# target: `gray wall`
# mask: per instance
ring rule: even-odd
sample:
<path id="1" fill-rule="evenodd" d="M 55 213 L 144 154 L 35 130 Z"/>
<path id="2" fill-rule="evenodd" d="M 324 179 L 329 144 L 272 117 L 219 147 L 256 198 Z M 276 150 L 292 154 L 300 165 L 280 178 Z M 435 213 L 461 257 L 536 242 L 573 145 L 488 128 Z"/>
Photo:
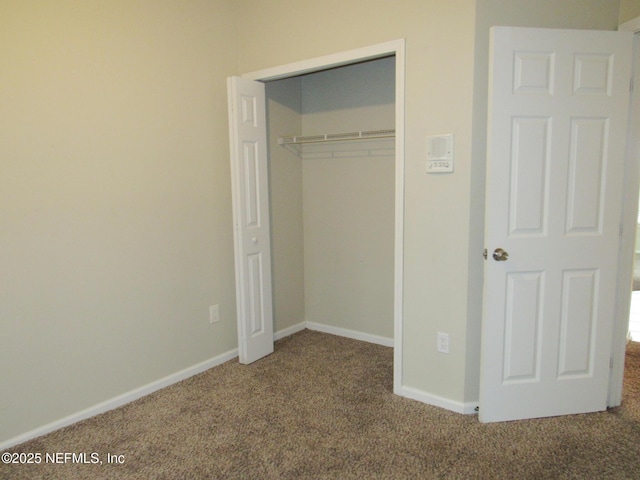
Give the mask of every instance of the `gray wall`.
<path id="1" fill-rule="evenodd" d="M 304 184 L 305 298 L 306 320 L 393 339 L 394 219 L 394 203 L 395 161 L 393 142 L 362 141 L 355 144 L 324 145 L 314 151 L 319 157 L 303 160 Z M 393 57 L 309 75 L 303 78 L 303 133 L 308 134 L 387 129 L 395 127 L 395 63 Z"/>

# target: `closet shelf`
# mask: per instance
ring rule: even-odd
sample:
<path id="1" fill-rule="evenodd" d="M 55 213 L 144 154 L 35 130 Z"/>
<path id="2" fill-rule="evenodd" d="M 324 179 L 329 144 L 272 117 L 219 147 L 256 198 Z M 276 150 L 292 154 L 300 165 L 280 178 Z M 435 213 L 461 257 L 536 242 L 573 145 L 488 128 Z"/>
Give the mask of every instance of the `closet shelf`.
<path id="1" fill-rule="evenodd" d="M 375 130 L 320 134 L 312 135 L 288 136 L 282 136 L 278 138 L 278 144 L 297 154 L 304 158 L 318 158 L 363 155 L 374 155 L 376 151 L 380 150 L 378 154 L 388 153 L 389 147 L 384 144 L 377 143 L 368 144 L 367 148 L 358 147 L 355 143 L 366 140 L 386 140 L 395 138 L 395 129 L 387 129 L 383 130 Z M 328 145 L 333 144 L 337 146 Z"/>
<path id="2" fill-rule="evenodd" d="M 342 141 L 348 141 L 368 139 L 395 138 L 395 129 L 387 129 L 385 130 L 379 130 L 363 131 L 336 133 L 332 133 L 301 136 L 285 136 L 279 137 L 278 142 L 281 145 L 296 145 L 322 143 Z"/>

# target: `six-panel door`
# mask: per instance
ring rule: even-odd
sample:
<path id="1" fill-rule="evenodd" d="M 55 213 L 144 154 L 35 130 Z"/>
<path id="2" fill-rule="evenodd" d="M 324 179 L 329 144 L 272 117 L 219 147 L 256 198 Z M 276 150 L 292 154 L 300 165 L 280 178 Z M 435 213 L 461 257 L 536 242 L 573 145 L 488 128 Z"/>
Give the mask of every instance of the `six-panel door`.
<path id="1" fill-rule="evenodd" d="M 631 35 L 615 32 L 553 30 L 501 27 L 492 29 L 492 50 L 485 244 L 490 253 L 498 247 L 509 253 L 506 261 L 495 261 L 490 254 L 486 262 L 482 341 L 480 421 L 496 421 L 602 410 L 606 408 L 622 199 L 631 51 Z"/>

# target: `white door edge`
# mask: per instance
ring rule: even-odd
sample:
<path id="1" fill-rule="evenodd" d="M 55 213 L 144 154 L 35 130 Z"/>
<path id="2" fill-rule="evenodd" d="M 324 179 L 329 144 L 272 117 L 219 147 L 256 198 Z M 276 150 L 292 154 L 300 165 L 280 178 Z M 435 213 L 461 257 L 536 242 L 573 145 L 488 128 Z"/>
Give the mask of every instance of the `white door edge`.
<path id="1" fill-rule="evenodd" d="M 241 77 L 258 81 L 271 81 L 295 76 L 387 56 L 395 56 L 395 128 L 396 132 L 395 151 L 395 205 L 394 260 L 394 393 L 402 396 L 403 374 L 403 359 L 402 350 L 403 326 L 404 230 L 404 177 L 405 155 L 404 143 L 405 133 L 405 38 L 391 41 L 287 64 L 257 71 L 240 74 Z"/>
<path id="2" fill-rule="evenodd" d="M 635 87 L 631 95 L 631 100 L 625 169 L 626 174 L 625 179 L 623 197 L 622 230 L 621 242 L 618 261 L 617 295 L 612 348 L 612 363 L 607 405 L 611 407 L 619 406 L 622 400 L 623 380 L 627 337 L 629 325 L 631 294 L 631 287 L 630 283 L 633 276 L 633 266 L 632 261 L 635 249 L 635 241 L 638 212 L 638 199 L 640 183 L 640 148 L 638 144 L 640 140 L 640 92 L 638 88 L 640 81 L 640 16 L 619 26 L 619 30 L 634 32 L 633 71 L 633 80 Z"/>

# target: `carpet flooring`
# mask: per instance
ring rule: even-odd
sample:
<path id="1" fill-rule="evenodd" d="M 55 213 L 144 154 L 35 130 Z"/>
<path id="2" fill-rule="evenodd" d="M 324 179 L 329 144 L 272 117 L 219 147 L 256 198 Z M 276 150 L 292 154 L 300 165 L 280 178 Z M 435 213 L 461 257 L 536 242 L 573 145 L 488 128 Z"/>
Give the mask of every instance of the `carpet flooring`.
<path id="1" fill-rule="evenodd" d="M 476 416 L 459 414 L 392 395 L 393 350 L 389 348 L 307 330 L 277 342 L 274 354 L 246 367 L 234 360 L 114 410 L 86 420 L 12 448 L 11 453 L 42 454 L 41 464 L 21 465 L 0 464 L 0 479 L 427 479 L 640 479 L 640 343 L 629 344 L 625 370 L 623 406 L 599 413 L 481 425 Z M 86 464 L 63 460 L 62 453 L 86 454 Z M 56 455 L 50 458 L 61 462 L 45 461 L 45 454 Z"/>

